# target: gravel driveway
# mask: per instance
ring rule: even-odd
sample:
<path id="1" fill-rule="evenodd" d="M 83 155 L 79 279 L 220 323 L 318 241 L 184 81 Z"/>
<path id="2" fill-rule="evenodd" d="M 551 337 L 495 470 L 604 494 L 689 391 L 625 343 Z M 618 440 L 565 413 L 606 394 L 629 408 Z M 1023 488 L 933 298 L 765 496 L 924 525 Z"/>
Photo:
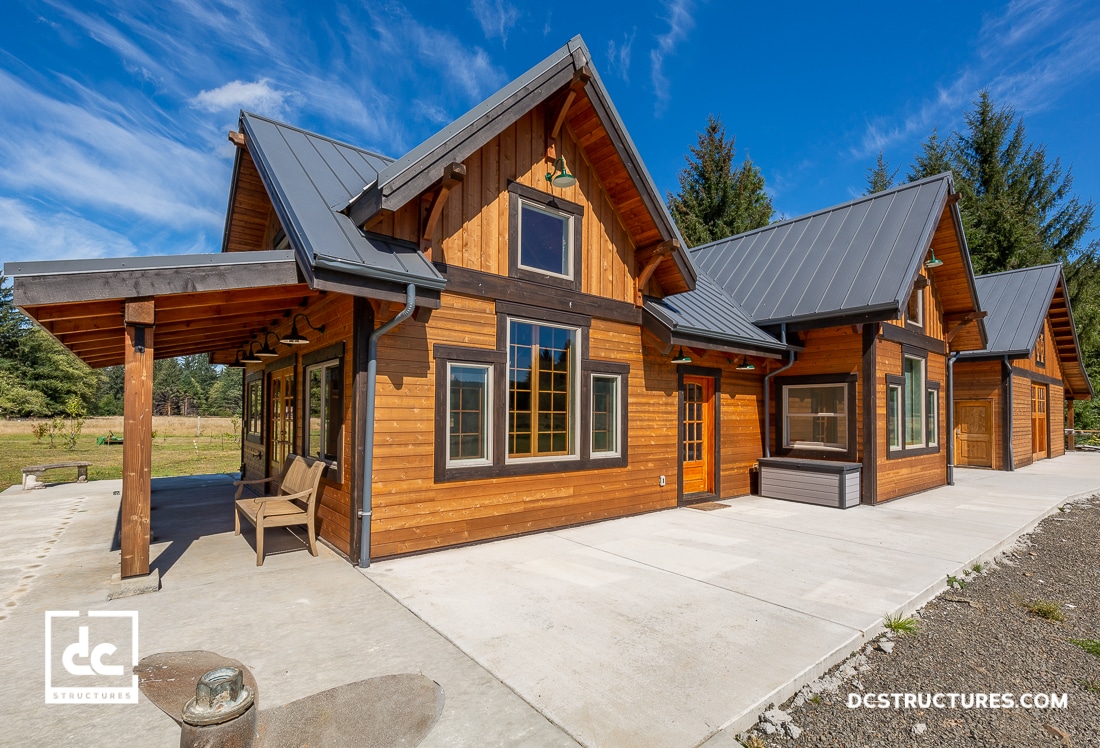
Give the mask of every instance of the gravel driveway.
<path id="1" fill-rule="evenodd" d="M 1093 656 L 1069 640 L 1100 640 L 1100 495 L 1063 508 L 998 559 L 997 566 L 964 576 L 965 587 L 949 590 L 921 610 L 918 633 L 883 640 L 891 654 L 871 647 L 834 671 L 824 679 L 783 707 L 795 728 L 764 735 L 761 724 L 741 741 L 750 746 L 998 746 L 1100 746 L 1100 650 Z M 904 708 L 848 708 L 857 695 L 896 693 L 989 694 L 1067 694 L 1067 708 Z M 1037 601 L 1056 602 L 1064 621 L 1052 621 L 1030 612 L 1026 606 Z"/>

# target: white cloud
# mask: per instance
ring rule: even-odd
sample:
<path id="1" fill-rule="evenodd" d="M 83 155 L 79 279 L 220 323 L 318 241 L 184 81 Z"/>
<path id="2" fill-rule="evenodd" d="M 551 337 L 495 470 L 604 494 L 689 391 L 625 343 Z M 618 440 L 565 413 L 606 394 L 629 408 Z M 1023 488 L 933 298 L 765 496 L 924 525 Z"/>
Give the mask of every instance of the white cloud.
<path id="1" fill-rule="evenodd" d="M 486 39 L 501 38 L 502 45 L 506 45 L 508 33 L 521 16 L 520 10 L 504 0 L 472 0 L 471 9 L 481 26 Z"/>
<path id="2" fill-rule="evenodd" d="M 137 255 L 138 250 L 128 237 L 74 214 L 33 206 L 19 200 L 0 197 L 0 245 L 11 251 L 11 258 L 15 258 L 35 261 Z"/>
<path id="3" fill-rule="evenodd" d="M 223 112 L 244 109 L 279 118 L 285 118 L 289 103 L 297 98 L 297 94 L 279 90 L 271 85 L 269 80 L 265 78 L 252 82 L 235 80 L 213 89 L 201 91 L 192 101 L 195 106 L 207 112 Z"/>
<path id="4" fill-rule="evenodd" d="M 667 107 L 670 100 L 670 83 L 664 71 L 664 61 L 687 36 L 694 25 L 694 19 L 692 15 L 693 5 L 691 0 L 666 0 L 665 5 L 667 13 L 668 30 L 656 38 L 657 45 L 650 53 L 651 75 L 655 96 L 655 116 L 661 116 Z"/>
<path id="5" fill-rule="evenodd" d="M 618 43 L 613 39 L 608 41 L 608 48 L 609 70 L 620 77 L 626 82 L 629 82 L 629 70 L 631 59 L 632 46 L 637 30 L 636 26 L 628 36 L 624 31 L 622 43 Z"/>

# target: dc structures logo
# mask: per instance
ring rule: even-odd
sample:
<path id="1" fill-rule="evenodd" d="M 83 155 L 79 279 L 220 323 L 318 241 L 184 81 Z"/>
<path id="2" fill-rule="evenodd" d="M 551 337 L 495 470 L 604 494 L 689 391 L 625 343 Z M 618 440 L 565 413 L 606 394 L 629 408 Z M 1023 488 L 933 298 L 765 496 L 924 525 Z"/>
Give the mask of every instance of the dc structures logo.
<path id="1" fill-rule="evenodd" d="M 45 616 L 45 703 L 50 704 L 69 704 L 138 703 L 138 676 L 132 672 L 138 661 L 138 611 L 88 611 L 85 617 L 78 611 L 46 611 Z"/>

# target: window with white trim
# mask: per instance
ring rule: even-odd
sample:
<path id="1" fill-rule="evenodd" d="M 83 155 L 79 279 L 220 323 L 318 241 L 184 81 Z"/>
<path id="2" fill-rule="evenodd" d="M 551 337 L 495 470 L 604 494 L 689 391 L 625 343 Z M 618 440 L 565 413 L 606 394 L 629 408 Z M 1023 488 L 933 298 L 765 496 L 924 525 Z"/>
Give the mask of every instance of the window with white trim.
<path id="1" fill-rule="evenodd" d="M 932 389 L 926 390 L 926 410 L 925 414 L 926 432 L 926 446 L 938 446 L 938 390 Z"/>
<path id="2" fill-rule="evenodd" d="M 572 222 L 576 219 L 570 214 L 520 198 L 519 211 L 519 267 L 568 279 L 573 279 L 573 231 Z"/>
<path id="3" fill-rule="evenodd" d="M 904 395 L 904 442 L 906 447 L 915 446 L 925 446 L 924 428 L 925 388 L 925 359 L 908 356 L 903 356 Z"/>
<path id="4" fill-rule="evenodd" d="M 923 288 L 914 288 L 909 299 L 906 312 L 906 322 L 907 324 L 923 328 L 923 305 L 924 293 Z"/>
<path id="5" fill-rule="evenodd" d="M 897 450 L 902 448 L 901 431 L 901 414 L 902 386 L 895 384 L 887 384 L 887 445 L 890 450 Z"/>
<path id="6" fill-rule="evenodd" d="M 491 442 L 492 376 L 493 366 L 485 365 L 448 363 L 448 379 L 447 410 L 448 414 L 447 465 L 466 466 L 491 464 L 492 457 Z"/>
<path id="7" fill-rule="evenodd" d="M 578 370 L 576 349 L 579 329 L 518 320 L 508 320 L 508 419 L 507 458 L 577 455 L 576 428 Z"/>
<path id="8" fill-rule="evenodd" d="M 618 456 L 619 452 L 621 418 L 620 413 L 621 404 L 620 397 L 621 377 L 617 375 L 593 374 L 591 380 L 591 454 L 594 458 Z"/>
<path id="9" fill-rule="evenodd" d="M 339 459 L 340 438 L 342 427 L 342 368 L 340 359 L 334 359 L 305 367 L 306 409 L 307 427 L 305 431 L 304 451 L 307 456 L 324 460 L 334 467 Z"/>
<path id="10" fill-rule="evenodd" d="M 844 384 L 809 384 L 805 385 L 788 385 L 783 388 L 785 425 L 784 434 L 784 446 L 790 448 L 802 448 L 843 451 L 848 450 L 848 386 Z"/>

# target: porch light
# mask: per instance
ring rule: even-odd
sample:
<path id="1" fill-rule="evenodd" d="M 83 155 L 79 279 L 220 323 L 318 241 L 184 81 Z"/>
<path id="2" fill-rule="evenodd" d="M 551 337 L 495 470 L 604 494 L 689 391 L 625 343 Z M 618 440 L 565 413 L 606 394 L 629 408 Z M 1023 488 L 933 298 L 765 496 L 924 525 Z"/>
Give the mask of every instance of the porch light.
<path id="1" fill-rule="evenodd" d="M 560 188 L 568 188 L 574 186 L 576 182 L 576 177 L 568 172 L 564 154 L 555 161 L 552 171 L 545 174 L 546 181 L 550 182 L 553 187 Z"/>
<path id="2" fill-rule="evenodd" d="M 262 359 L 257 355 L 253 353 L 253 347 L 258 344 L 254 341 L 249 344 L 249 350 L 246 356 L 240 358 L 239 362 L 244 364 L 263 363 Z"/>
<path id="3" fill-rule="evenodd" d="M 286 345 L 302 345 L 310 343 L 309 339 L 303 336 L 298 332 L 297 325 L 297 320 L 304 317 L 306 326 L 313 330 L 323 334 L 325 330 L 325 326 L 315 327 L 310 321 L 307 315 L 303 313 L 297 313 L 293 319 L 292 324 L 292 328 L 289 334 L 279 339 L 279 342 Z"/>
<path id="4" fill-rule="evenodd" d="M 238 368 L 242 369 L 245 368 L 244 363 L 242 360 L 242 352 L 237 349 L 235 361 L 229 364 L 225 364 L 226 368 Z"/>
<path id="5" fill-rule="evenodd" d="M 924 263 L 924 267 L 930 270 L 939 267 L 943 265 L 943 261 L 936 258 L 934 253 L 934 249 L 930 249 L 931 257 Z"/>
<path id="6" fill-rule="evenodd" d="M 747 357 L 743 357 L 742 361 L 737 367 L 736 365 L 736 370 L 742 371 L 755 370 L 756 367 L 751 363 L 747 361 Z"/>
<path id="7" fill-rule="evenodd" d="M 684 353 L 681 345 L 678 352 L 678 355 L 672 359 L 672 364 L 680 364 L 691 363 L 692 359 Z"/>
<path id="8" fill-rule="evenodd" d="M 264 343 L 261 349 L 255 352 L 255 356 L 262 358 L 274 358 L 278 356 L 278 353 L 268 345 L 268 339 L 275 334 L 267 331 L 264 338 Z"/>

